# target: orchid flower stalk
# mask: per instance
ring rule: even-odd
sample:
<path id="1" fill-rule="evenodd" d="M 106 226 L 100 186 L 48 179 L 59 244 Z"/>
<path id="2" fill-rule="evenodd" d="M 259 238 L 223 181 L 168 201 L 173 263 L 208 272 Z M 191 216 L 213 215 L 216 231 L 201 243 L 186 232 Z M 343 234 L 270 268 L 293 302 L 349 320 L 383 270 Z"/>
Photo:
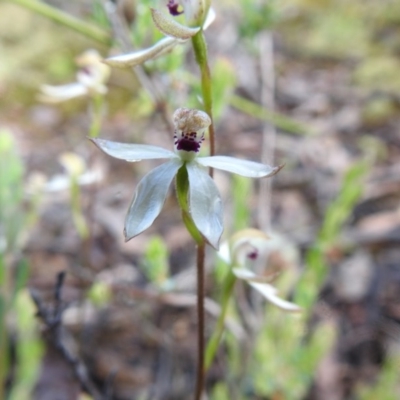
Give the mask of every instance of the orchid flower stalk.
<path id="1" fill-rule="evenodd" d="M 127 241 L 138 235 L 151 226 L 163 207 L 170 185 L 176 176 L 178 198 L 183 212 L 185 224 L 198 244 L 202 238 L 215 249 L 219 249 L 219 243 L 223 230 L 223 208 L 221 198 L 213 179 L 208 175 L 206 167 L 210 167 L 252 178 L 260 178 L 274 176 L 282 167 L 272 167 L 268 165 L 226 156 L 219 156 L 199 157 L 200 146 L 203 141 L 205 132 L 211 121 L 208 115 L 204 111 L 184 108 L 179 108 L 174 112 L 173 119 L 175 129 L 174 138 L 174 151 L 155 146 L 140 144 L 132 144 L 120 143 L 102 139 L 91 139 L 99 148 L 112 157 L 131 162 L 135 162 L 147 159 L 168 159 L 165 163 L 157 167 L 143 177 L 137 186 L 125 220 L 124 234 Z"/>

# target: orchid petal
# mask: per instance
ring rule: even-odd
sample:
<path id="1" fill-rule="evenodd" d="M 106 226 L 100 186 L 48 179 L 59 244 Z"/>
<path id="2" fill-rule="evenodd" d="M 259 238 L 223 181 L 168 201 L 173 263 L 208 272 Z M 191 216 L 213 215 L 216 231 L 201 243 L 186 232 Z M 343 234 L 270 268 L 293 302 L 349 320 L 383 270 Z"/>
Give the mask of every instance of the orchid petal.
<path id="1" fill-rule="evenodd" d="M 168 150 L 157 146 L 138 144 L 121 143 L 102 139 L 95 138 L 97 139 L 90 139 L 103 151 L 107 154 L 115 158 L 122 159 L 131 162 L 135 162 L 140 161 L 146 159 L 153 159 L 178 158 L 174 152 Z"/>
<path id="2" fill-rule="evenodd" d="M 175 46 L 179 41 L 172 37 L 167 37 L 162 39 L 152 46 L 146 49 L 141 50 L 130 53 L 112 57 L 105 59 L 104 62 L 109 65 L 116 67 L 136 66 L 145 62 L 150 59 L 154 58 Z"/>
<path id="3" fill-rule="evenodd" d="M 203 25 L 203 30 L 206 30 L 214 21 L 216 17 L 216 13 L 214 9 L 211 7 L 210 7 Z"/>
<path id="4" fill-rule="evenodd" d="M 214 182 L 204 170 L 194 162 L 186 163 L 189 180 L 189 196 L 190 214 L 197 228 L 204 237 L 214 248 L 218 249 L 219 245 L 219 241 L 223 231 L 223 215 L 222 202 L 217 188 Z"/>
<path id="5" fill-rule="evenodd" d="M 297 305 L 293 303 L 287 301 L 280 298 L 276 295 L 277 291 L 274 287 L 268 284 L 262 283 L 258 283 L 249 281 L 248 283 L 255 289 L 260 293 L 269 301 L 279 308 L 285 311 L 292 312 L 300 312 L 301 308 Z"/>
<path id="6" fill-rule="evenodd" d="M 173 159 L 159 166 L 143 177 L 136 188 L 134 196 L 126 217 L 124 230 L 125 240 L 127 241 L 140 234 L 151 225 L 159 214 L 165 201 L 171 183 L 182 163 L 179 159 Z"/>
<path id="7" fill-rule="evenodd" d="M 276 174 L 283 166 L 276 167 L 272 167 L 268 165 L 246 160 L 231 157 L 223 156 L 210 156 L 208 157 L 199 157 L 196 161 L 201 165 L 218 169 L 226 171 L 247 177 L 255 178 L 259 178 L 272 176 Z"/>
<path id="8" fill-rule="evenodd" d="M 250 283 L 250 282 L 263 283 L 270 282 L 272 278 L 277 274 L 273 273 L 272 273 L 268 275 L 257 275 L 250 270 L 246 268 L 233 268 L 232 271 L 237 278 L 244 280 Z"/>
<path id="9" fill-rule="evenodd" d="M 38 97 L 41 101 L 51 103 L 55 103 L 62 102 L 67 100 L 85 95 L 88 93 L 87 88 L 83 84 L 75 82 L 70 84 L 62 85 L 58 86 L 44 85 L 41 86 L 41 92 Z"/>
<path id="10" fill-rule="evenodd" d="M 201 27 L 192 28 L 185 26 L 166 16 L 162 13 L 157 10 L 152 8 L 151 10 L 152 16 L 153 21 L 158 29 L 160 31 L 164 34 L 171 37 L 182 40 L 188 40 L 200 31 Z"/>

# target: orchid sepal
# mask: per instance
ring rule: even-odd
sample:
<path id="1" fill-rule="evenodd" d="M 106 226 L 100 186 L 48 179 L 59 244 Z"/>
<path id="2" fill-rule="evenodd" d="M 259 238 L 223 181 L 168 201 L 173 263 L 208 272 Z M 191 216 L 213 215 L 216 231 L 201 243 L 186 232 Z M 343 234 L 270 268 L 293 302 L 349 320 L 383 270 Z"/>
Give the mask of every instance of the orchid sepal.
<path id="1" fill-rule="evenodd" d="M 151 226 L 154 221 L 160 213 L 165 201 L 171 183 L 180 167 L 182 166 L 182 162 L 178 159 L 173 159 L 157 167 L 143 177 L 137 186 L 125 220 L 125 226 L 124 230 L 125 242 L 138 235 Z"/>
<path id="2" fill-rule="evenodd" d="M 57 103 L 83 96 L 87 94 L 87 90 L 85 86 L 78 82 L 68 84 L 56 86 L 50 85 L 42 85 L 40 88 L 41 93 L 38 95 L 38 99 L 43 102 L 48 103 Z"/>
<path id="3" fill-rule="evenodd" d="M 152 46 L 148 48 L 130 53 L 107 58 L 103 62 L 111 66 L 116 67 L 131 67 L 139 65 L 151 59 L 153 59 L 166 52 L 172 49 L 175 45 L 179 43 L 178 39 L 171 37 L 165 37 L 157 42 Z"/>
<path id="4" fill-rule="evenodd" d="M 208 157 L 201 157 L 198 159 L 198 163 L 204 166 L 218 169 L 233 173 L 247 177 L 255 178 L 259 178 L 270 177 L 278 173 L 283 166 L 273 167 L 268 165 L 246 160 L 225 156 L 210 156 Z"/>
<path id="5" fill-rule="evenodd" d="M 156 146 L 140 144 L 132 144 L 116 142 L 97 138 L 91 138 L 90 140 L 105 153 L 115 158 L 124 160 L 130 162 L 135 162 L 147 159 L 163 159 L 168 158 L 172 159 L 174 158 L 178 159 L 177 155 L 173 152 L 163 148 Z"/>
<path id="6" fill-rule="evenodd" d="M 210 177 L 203 169 L 203 168 L 195 163 L 186 163 L 189 180 L 189 198 L 190 214 L 197 228 L 208 243 L 217 250 L 219 247 L 219 243 L 223 230 L 223 211 L 221 198 L 214 182 Z"/>

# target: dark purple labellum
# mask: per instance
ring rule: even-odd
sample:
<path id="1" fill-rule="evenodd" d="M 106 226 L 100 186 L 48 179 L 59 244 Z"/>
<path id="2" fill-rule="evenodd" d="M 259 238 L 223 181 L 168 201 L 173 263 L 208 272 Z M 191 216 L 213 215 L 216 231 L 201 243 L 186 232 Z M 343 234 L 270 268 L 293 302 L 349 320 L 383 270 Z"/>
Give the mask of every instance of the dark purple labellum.
<path id="1" fill-rule="evenodd" d="M 171 15 L 173 16 L 177 16 L 183 13 L 183 9 L 182 11 L 179 11 L 178 9 L 180 5 L 173 0 L 169 0 L 167 4 L 167 6 Z"/>
<path id="2" fill-rule="evenodd" d="M 257 259 L 258 255 L 258 251 L 256 250 L 253 251 L 247 254 L 247 257 L 252 260 L 253 260 Z"/>
<path id="3" fill-rule="evenodd" d="M 193 151 L 198 153 L 201 145 L 201 141 L 199 142 L 196 137 L 197 136 L 196 132 L 192 132 L 190 133 L 183 134 L 183 135 L 180 139 L 176 139 L 175 143 L 176 145 L 176 149 L 190 152 Z"/>

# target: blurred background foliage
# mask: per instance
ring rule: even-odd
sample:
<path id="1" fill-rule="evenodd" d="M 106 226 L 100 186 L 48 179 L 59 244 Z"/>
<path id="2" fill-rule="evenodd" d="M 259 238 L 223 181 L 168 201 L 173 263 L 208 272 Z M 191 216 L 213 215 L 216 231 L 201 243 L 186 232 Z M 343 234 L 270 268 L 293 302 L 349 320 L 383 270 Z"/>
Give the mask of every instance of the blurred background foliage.
<path id="1" fill-rule="evenodd" d="M 11 132 L 1 126 L 12 126 L 30 133 L 45 147 L 46 138 L 67 133 L 67 143 L 78 143 L 85 135 L 86 99 L 60 104 L 55 122 L 40 127 L 41 110 L 36 98 L 40 84 L 61 84 L 75 81 L 75 57 L 88 48 L 96 48 L 104 55 L 117 53 L 115 46 L 111 48 L 17 4 L 11 0 L 0 2 L 0 212 L 0 365 L 0 376 L 11 400 L 28 400 L 38 374 L 44 349 L 38 333 L 38 326 L 26 288 L 30 266 L 24 255 L 24 245 L 29 227 L 34 224 L 40 199 L 27 192 L 27 175 L 23 160 L 29 157 L 29 146 L 20 149 Z M 366 130 L 379 126 L 398 115 L 400 104 L 400 2 L 392 0 L 284 0 L 280 1 L 224 0 L 215 5 L 221 14 L 226 13 L 235 22 L 236 30 L 232 35 L 255 60 L 259 56 L 257 42 L 262 33 L 272 31 L 276 36 L 276 48 L 288 58 L 288 63 L 278 63 L 278 76 L 294 64 L 308 64 L 329 70 L 339 65 L 349 73 L 348 85 L 355 86 L 360 98 L 362 123 Z M 365 135 L 357 144 L 362 157 L 342 174 L 338 191 L 325 203 L 316 234 L 302 255 L 306 270 L 296 289 L 278 281 L 279 287 L 298 301 L 305 309 L 303 317 L 283 314 L 269 305 L 262 305 L 263 320 L 252 334 L 251 343 L 243 348 L 236 334 L 229 332 L 225 335 L 223 345 L 226 363 L 223 377 L 213 385 L 211 398 L 217 400 L 232 399 L 304 399 L 309 392 L 319 363 L 336 345 L 340 331 L 329 310 L 318 323 L 309 321 L 325 281 L 332 252 L 341 247 L 341 233 L 363 194 L 363 182 L 371 171 L 373 162 L 384 159 L 387 152 L 379 138 L 369 141 Z M 269 114 L 258 104 L 237 101 L 239 79 L 237 61 L 215 50 L 211 31 L 206 33 L 212 53 L 215 118 L 220 125 L 229 104 L 249 115 L 286 126 L 289 133 L 319 133 L 282 112 L 280 116 Z M 201 107 L 199 83 L 188 46 L 178 46 L 172 53 L 146 64 L 145 71 L 151 77 L 156 77 L 170 109 L 180 106 Z M 120 118 L 135 127 L 128 139 L 143 138 L 141 130 L 154 115 L 154 106 L 148 94 L 129 71 L 113 71 L 107 98 L 108 116 L 117 125 Z M 175 288 L 170 266 L 171 254 L 163 237 L 153 236 L 146 245 L 139 264 L 143 278 L 155 290 L 163 293 Z M 148 7 L 161 2 L 144 0 L 133 2 L 125 1 L 123 12 L 130 25 L 129 35 L 135 48 L 151 45 L 163 36 L 153 27 Z M 365 380 L 358 384 L 354 392 L 358 399 L 398 399 L 398 356 L 392 355 L 382 367 L 373 387 Z M 248 226 L 254 217 L 250 211 L 253 204 L 247 195 L 254 190 L 251 183 L 235 178 L 230 188 L 233 208 L 230 232 Z M 54 0 L 48 3 L 108 32 L 110 25 L 100 0 L 63 2 Z M 83 297 L 97 307 L 107 307 L 113 300 L 113 293 L 107 283 L 92 281 Z M 218 261 L 213 278 L 217 285 L 222 282 L 227 268 Z M 236 321 L 241 321 L 238 301 L 232 301 L 229 316 Z M 213 297 L 219 302 L 218 285 Z M 107 121 L 105 127 L 109 132 L 112 127 Z"/>

